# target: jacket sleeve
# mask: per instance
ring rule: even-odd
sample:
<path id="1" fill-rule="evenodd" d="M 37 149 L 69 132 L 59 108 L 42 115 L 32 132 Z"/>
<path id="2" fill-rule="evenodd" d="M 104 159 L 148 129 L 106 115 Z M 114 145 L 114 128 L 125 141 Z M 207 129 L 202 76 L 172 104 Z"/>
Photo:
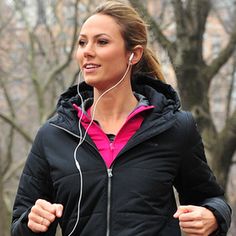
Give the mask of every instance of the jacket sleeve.
<path id="1" fill-rule="evenodd" d="M 38 235 L 51 236 L 55 235 L 56 230 L 57 222 L 56 222 L 51 225 L 46 233 L 41 233 L 37 234 L 32 232 L 27 226 L 28 220 L 28 215 L 32 206 L 33 206 L 36 200 L 41 198 L 49 201 L 52 199 L 53 191 L 52 185 L 50 179 L 50 172 L 48 162 L 46 161 L 44 153 L 42 147 L 42 139 L 43 135 L 41 129 L 37 135 L 33 144 L 30 152 L 26 161 L 20 180 L 14 204 L 13 209 L 12 221 L 11 230 L 11 236 L 34 236 Z"/>
<path id="2" fill-rule="evenodd" d="M 231 208 L 226 202 L 224 198 L 224 192 L 217 182 L 215 177 L 208 165 L 205 155 L 203 143 L 198 131 L 196 124 L 190 112 L 185 112 L 187 113 L 182 113 L 182 118 L 186 125 L 186 132 L 185 145 L 183 146 L 181 163 L 178 174 L 175 180 L 175 186 L 179 194 L 179 198 L 180 204 L 186 205 L 189 204 L 203 206 L 211 210 L 215 216 L 219 225 L 219 229 L 216 235 L 221 236 L 225 236 L 229 228 L 231 221 Z"/>

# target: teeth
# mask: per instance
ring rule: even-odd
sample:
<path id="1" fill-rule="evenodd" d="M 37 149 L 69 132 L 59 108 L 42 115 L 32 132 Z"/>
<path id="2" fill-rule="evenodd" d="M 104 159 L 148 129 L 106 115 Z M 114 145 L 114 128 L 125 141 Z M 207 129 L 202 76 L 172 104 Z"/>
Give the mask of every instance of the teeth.
<path id="1" fill-rule="evenodd" d="M 90 64 L 88 65 L 86 65 L 86 69 L 89 69 L 98 67 L 98 66 Z"/>

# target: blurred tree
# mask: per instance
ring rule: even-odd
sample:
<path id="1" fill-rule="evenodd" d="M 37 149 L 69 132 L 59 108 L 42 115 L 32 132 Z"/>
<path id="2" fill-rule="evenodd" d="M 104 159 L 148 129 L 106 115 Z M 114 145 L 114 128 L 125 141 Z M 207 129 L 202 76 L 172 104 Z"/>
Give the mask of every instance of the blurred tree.
<path id="1" fill-rule="evenodd" d="M 4 136 L 5 145 L 3 145 L 3 139 L 2 135 L 0 139 L 1 140 L 0 144 L 0 220 L 0 229 L 1 235 L 6 236 L 8 235 L 9 222 L 10 212 L 8 208 L 7 207 L 7 198 L 5 193 L 4 178 L 5 175 L 12 163 L 12 152 L 11 148 L 13 144 L 14 128 L 10 127 L 8 132 L 5 132 L 5 138 Z M 12 102 L 9 96 L 9 94 L 5 85 L 4 78 L 5 74 L 3 69 L 0 66 L 0 85 L 6 100 L 9 109 L 9 113 L 10 113 L 12 117 L 15 117 L 15 113 L 12 106 Z M 2 14 L 0 14 L 0 36 L 2 37 L 4 33 L 4 32 L 9 25 L 11 21 L 14 16 L 14 13 L 11 14 L 5 15 L 5 17 L 4 18 Z M 0 3 L 0 12 L 4 11 L 4 5 Z M 5 45 L 1 45 L 0 51 L 5 51 L 6 49 Z M 2 126 L 2 121 L 1 124 Z"/>
<path id="2" fill-rule="evenodd" d="M 58 0 L 44 2 L 40 0 L 31 1 L 15 0 L 10 1 L 1 1 L 0 6 L 0 33 L 1 37 L 0 52 L 0 84 L 1 88 L 0 103 L 0 119 L 1 125 L 0 130 L 4 137 L 1 137 L 0 158 L 0 235 L 5 236 L 9 236 L 9 230 L 10 214 L 12 210 L 12 201 L 14 197 L 20 173 L 35 133 L 39 126 L 47 119 L 54 114 L 56 100 L 61 91 L 74 84 L 78 73 L 78 66 L 73 61 L 73 52 L 76 45 L 79 26 L 79 0 L 70 0 L 66 1 Z M 81 12 L 86 11 L 85 7 Z"/>
<path id="3" fill-rule="evenodd" d="M 90 10 L 100 1 L 96 0 L 53 0 L 49 1 L 33 0 L 8 0 L 0 2 L 0 34 L 1 38 L 0 49 L 0 132 L 2 133 L 0 147 L 0 235 L 5 236 L 9 235 L 9 215 L 11 211 L 12 202 L 19 179 L 19 175 L 36 131 L 43 122 L 55 113 L 55 104 L 59 94 L 68 87 L 75 83 L 78 72 L 77 66 L 73 63 L 73 53 L 76 43 L 79 25 Z M 208 94 L 211 86 L 215 79 L 218 72 L 233 54 L 236 40 L 236 30 L 235 19 L 231 18 L 231 27 L 226 29 L 230 36 L 228 43 L 216 57 L 210 61 L 205 59 L 203 47 L 207 21 L 213 10 L 223 22 L 223 19 L 217 8 L 212 5 L 210 0 L 148 0 L 144 1 L 130 0 L 129 2 L 143 14 L 150 24 L 150 31 L 153 42 L 158 42 L 168 53 L 171 62 L 175 70 L 179 91 L 184 109 L 192 110 L 197 120 L 213 167 L 221 184 L 225 187 L 232 159 L 236 146 L 236 111 L 231 109 L 231 99 L 233 91 L 233 82 L 235 78 L 235 73 L 232 69 L 231 86 L 228 93 L 228 114 L 223 129 L 218 131 L 214 123 L 214 118 L 211 112 Z M 142 3 L 154 2 L 155 10 L 152 15 Z M 174 23 L 175 29 L 171 34 L 167 31 Z"/>
<path id="4" fill-rule="evenodd" d="M 236 23 L 235 18 L 231 18 L 232 27 L 229 29 L 230 33 L 229 39 L 227 44 L 211 62 L 207 61 L 204 57 L 204 35 L 206 32 L 206 25 L 213 7 L 213 2 L 208 0 L 175 0 L 169 1 L 173 14 L 168 13 L 168 22 L 174 22 L 175 30 L 171 35 L 171 39 L 163 29 L 156 17 L 152 16 L 144 5 L 143 1 L 135 0 L 130 0 L 130 3 L 141 12 L 150 24 L 150 29 L 153 37 L 168 53 L 169 58 L 175 71 L 179 92 L 182 102 L 183 108 L 192 111 L 196 119 L 203 137 L 207 152 L 207 156 L 218 179 L 221 185 L 226 188 L 229 171 L 236 148 L 236 110 L 229 113 L 224 126 L 222 130 L 218 131 L 214 123 L 214 118 L 211 113 L 209 97 L 209 90 L 218 72 L 224 65 L 232 57 L 235 50 L 236 40 Z M 164 14 L 160 8 L 160 12 L 155 12 L 155 16 Z M 229 90 L 228 102 L 231 102 L 230 88 Z M 230 7 L 235 10 L 234 6 L 231 1 Z M 222 83 L 226 83 L 225 78 L 222 78 Z M 165 1 L 158 1 L 159 3 Z"/>

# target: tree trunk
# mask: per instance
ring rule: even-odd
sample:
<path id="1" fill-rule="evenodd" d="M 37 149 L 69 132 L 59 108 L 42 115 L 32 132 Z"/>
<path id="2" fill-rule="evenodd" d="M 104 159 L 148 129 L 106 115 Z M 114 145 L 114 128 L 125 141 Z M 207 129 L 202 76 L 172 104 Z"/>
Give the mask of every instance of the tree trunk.
<path id="1" fill-rule="evenodd" d="M 232 157 L 234 153 L 236 142 L 236 134 L 229 127 L 225 127 L 225 129 L 220 133 L 218 133 L 213 122 L 213 119 L 211 115 L 208 97 L 208 93 L 209 85 L 206 83 L 204 83 L 204 76 L 199 69 L 197 70 L 186 63 L 180 67 L 181 73 L 177 73 L 178 79 L 179 92 L 182 100 L 183 109 L 190 110 L 193 114 L 195 118 L 202 136 L 204 143 L 206 154 L 209 164 L 213 171 L 220 185 L 225 189 L 227 185 L 228 175 L 231 163 Z M 228 126 L 229 126 L 233 123 L 234 119 L 233 118 L 231 123 L 230 120 Z"/>
<path id="2" fill-rule="evenodd" d="M 230 167 L 232 163 L 232 158 L 234 155 L 236 147 L 236 128 L 235 130 L 236 122 L 236 110 L 233 115 L 228 119 L 226 124 L 223 130 L 214 138 L 215 142 L 211 148 L 210 153 L 212 157 L 212 166 L 216 175 L 218 178 L 219 182 L 222 186 L 225 190 L 226 189 Z"/>
<path id="3" fill-rule="evenodd" d="M 0 176 L 0 235 L 3 236 L 9 236 L 9 227 L 8 223 L 9 221 L 8 219 L 9 215 L 5 204 L 4 197 L 3 187 L 2 176 Z"/>

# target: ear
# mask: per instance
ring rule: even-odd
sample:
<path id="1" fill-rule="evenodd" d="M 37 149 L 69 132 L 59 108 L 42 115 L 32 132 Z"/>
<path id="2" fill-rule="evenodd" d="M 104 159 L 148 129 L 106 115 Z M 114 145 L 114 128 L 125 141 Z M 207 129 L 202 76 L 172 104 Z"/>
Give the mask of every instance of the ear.
<path id="1" fill-rule="evenodd" d="M 143 54 L 143 47 L 140 45 L 136 45 L 132 50 L 131 55 L 133 52 L 132 61 L 131 59 L 131 64 L 133 65 L 137 64 L 140 60 Z"/>

